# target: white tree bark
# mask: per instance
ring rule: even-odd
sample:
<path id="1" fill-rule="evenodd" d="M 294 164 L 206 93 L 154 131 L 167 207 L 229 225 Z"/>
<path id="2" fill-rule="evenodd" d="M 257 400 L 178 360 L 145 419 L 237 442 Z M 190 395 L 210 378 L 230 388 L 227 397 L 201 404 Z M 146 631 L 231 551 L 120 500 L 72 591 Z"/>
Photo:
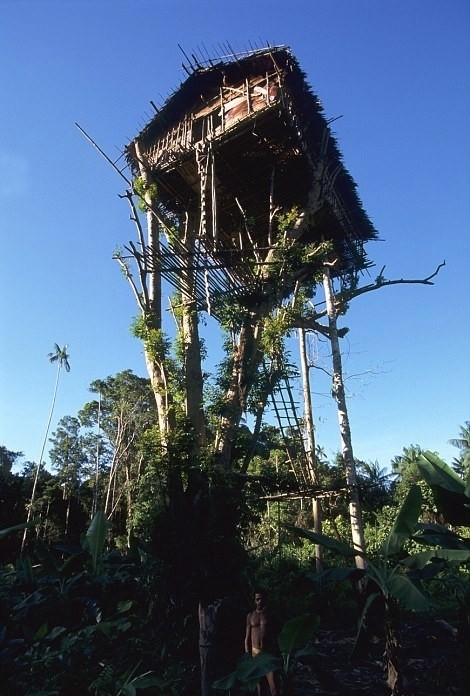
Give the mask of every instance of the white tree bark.
<path id="1" fill-rule="evenodd" d="M 195 449 L 197 453 L 206 444 L 205 421 L 203 403 L 203 387 L 202 364 L 198 323 L 197 302 L 194 291 L 195 283 L 194 277 L 196 232 L 191 221 L 187 221 L 185 240 L 185 251 L 187 255 L 185 259 L 184 271 L 181 275 L 182 319 L 181 331 L 182 335 L 184 371 L 186 414 L 194 429 L 195 437 Z"/>
<path id="2" fill-rule="evenodd" d="M 143 281 L 147 283 L 148 303 L 147 313 L 151 319 L 153 329 L 162 331 L 162 292 L 161 287 L 162 281 L 159 262 L 160 256 L 160 229 L 157 217 L 152 209 L 152 197 L 150 192 L 146 192 L 143 197 L 147 207 L 146 215 L 147 227 L 147 244 L 143 253 L 148 274 Z M 172 417 L 168 380 L 163 356 L 158 356 L 144 346 L 145 358 L 147 369 L 156 401 L 160 434 L 163 447 L 167 446 L 171 427 L 170 421 Z M 146 186 L 151 183 L 150 174 L 140 150 L 139 142 L 135 141 L 135 149 L 139 164 L 140 175 Z"/>
<path id="3" fill-rule="evenodd" d="M 315 451 L 315 437 L 309 371 L 306 343 L 306 332 L 304 328 L 298 329 L 299 337 L 300 361 L 304 406 L 304 418 L 307 447 L 307 456 L 311 480 L 314 485 L 318 484 L 318 478 L 316 466 Z M 322 530 L 321 517 L 321 508 L 320 501 L 316 498 L 312 498 L 312 510 L 314 525 L 314 531 L 320 534 Z M 315 546 L 315 560 L 317 573 L 322 570 L 322 548 L 319 544 Z"/>
<path id="4" fill-rule="evenodd" d="M 337 314 L 334 302 L 334 295 L 329 267 L 324 266 L 323 283 L 329 327 L 329 336 L 331 344 L 333 368 L 333 378 L 332 393 L 337 405 L 340 434 L 341 438 L 342 452 L 345 468 L 346 480 L 350 497 L 349 509 L 353 547 L 365 554 L 366 549 L 363 524 L 358 491 L 355 461 L 353 453 L 352 440 L 346 400 L 343 376 L 341 355 L 337 325 Z M 362 569 L 366 566 L 364 559 L 360 556 L 355 556 L 356 567 Z"/>

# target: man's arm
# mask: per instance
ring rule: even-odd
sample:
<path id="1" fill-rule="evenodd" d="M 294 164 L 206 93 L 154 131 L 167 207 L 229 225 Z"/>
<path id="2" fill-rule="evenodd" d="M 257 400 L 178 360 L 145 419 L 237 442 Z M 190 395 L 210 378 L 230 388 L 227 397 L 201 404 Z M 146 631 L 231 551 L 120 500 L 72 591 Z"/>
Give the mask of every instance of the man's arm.
<path id="1" fill-rule="evenodd" d="M 252 654 L 251 653 L 251 614 L 247 615 L 246 623 L 245 644 L 245 652 Z"/>

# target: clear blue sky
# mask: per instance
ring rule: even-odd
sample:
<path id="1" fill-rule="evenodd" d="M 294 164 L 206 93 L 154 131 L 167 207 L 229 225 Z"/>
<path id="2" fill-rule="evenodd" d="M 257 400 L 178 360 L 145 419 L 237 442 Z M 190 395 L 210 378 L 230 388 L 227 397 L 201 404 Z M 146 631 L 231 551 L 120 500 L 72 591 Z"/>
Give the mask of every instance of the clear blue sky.
<path id="1" fill-rule="evenodd" d="M 356 299 L 345 322 L 351 330 L 344 342 L 346 371 L 359 377 L 347 381 L 352 394 L 349 402 L 356 457 L 386 465 L 411 442 L 436 451 L 449 461 L 458 451 L 447 443 L 470 416 L 469 332 L 470 118 L 470 5 L 467 0 L 321 0 L 211 2 L 128 0 L 0 0 L 0 220 L 1 242 L 0 444 L 36 462 L 39 456 L 56 372 L 47 357 L 55 342 L 69 345 L 71 373 L 62 375 L 52 431 L 61 417 L 75 414 L 89 398 L 89 382 L 129 368 L 145 376 L 141 345 L 129 334 L 129 324 L 136 311 L 131 293 L 111 255 L 118 245 L 134 237 L 126 206 L 118 197 L 123 183 L 78 132 L 73 123 L 78 121 L 113 158 L 152 116 L 151 100 L 160 104 L 185 79 L 179 43 L 188 54 L 199 46 L 219 55 L 225 42 L 241 52 L 251 45 L 286 44 L 291 47 L 330 118 L 342 116 L 333 126 L 347 167 L 357 182 L 365 207 L 383 239 L 369 246 L 369 256 L 388 278 L 428 276 L 444 258 L 447 264 L 432 287 L 404 286 L 387 289 Z M 336 415 L 327 397 L 316 395 L 318 443 L 331 455 L 339 449 Z M 320 381 L 313 389 L 324 394 L 328 387 Z M 213 334 L 210 346 L 217 346 L 220 338 Z"/>

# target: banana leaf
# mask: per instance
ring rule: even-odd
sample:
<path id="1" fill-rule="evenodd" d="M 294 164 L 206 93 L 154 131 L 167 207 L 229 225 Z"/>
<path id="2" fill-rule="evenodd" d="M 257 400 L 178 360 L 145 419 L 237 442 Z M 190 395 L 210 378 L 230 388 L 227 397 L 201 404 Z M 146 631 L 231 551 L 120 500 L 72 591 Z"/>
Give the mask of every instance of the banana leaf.
<path id="1" fill-rule="evenodd" d="M 285 526 L 293 533 L 299 536 L 306 538 L 316 544 L 320 544 L 333 551 L 347 558 L 353 558 L 356 556 L 366 557 L 366 554 L 359 551 L 346 544 L 326 535 L 301 528 L 296 527 L 288 524 Z"/>
<path id="2" fill-rule="evenodd" d="M 426 611 L 429 607 L 429 601 L 421 592 L 415 584 L 407 577 L 398 573 L 393 573 L 386 578 L 386 586 L 388 593 L 396 599 L 405 607 L 414 611 Z"/>
<path id="3" fill-rule="evenodd" d="M 446 464 L 441 458 L 431 452 L 427 451 L 420 455 L 417 461 L 417 465 L 420 472 L 427 484 L 432 487 L 437 486 L 444 488 L 449 491 L 456 493 L 465 494 L 465 484 L 453 469 Z"/>
<path id="4" fill-rule="evenodd" d="M 433 549 L 435 550 L 424 551 L 420 553 L 414 554 L 401 561 L 401 563 L 409 569 L 421 569 L 434 560 L 439 561 L 453 562 L 453 561 L 461 563 L 470 560 L 470 549 Z"/>
<path id="5" fill-rule="evenodd" d="M 281 658 L 267 653 L 262 652 L 254 657 L 248 654 L 242 655 L 237 664 L 236 670 L 228 675 L 214 682 L 212 687 L 218 690 L 230 690 L 236 687 L 240 683 L 245 685 L 251 683 L 256 684 L 257 681 L 270 672 L 278 670 L 282 668 L 282 662 Z"/>
<path id="6" fill-rule="evenodd" d="M 460 536 L 450 529 L 442 525 L 428 523 L 417 525 L 417 532 L 412 538 L 419 543 L 432 546 L 439 546 L 448 549 L 453 549 L 470 550 L 470 539 L 466 539 Z"/>
<path id="7" fill-rule="evenodd" d="M 304 648 L 313 636 L 319 624 L 319 617 L 315 615 L 302 615 L 289 620 L 284 624 L 278 636 L 278 644 L 279 648 L 282 653 L 291 653 L 292 651 Z"/>
<path id="8" fill-rule="evenodd" d="M 27 523 L 22 523 L 11 527 L 0 530 L 0 539 L 4 538 L 10 534 L 18 531 L 22 531 L 27 528 L 34 527 L 37 523 L 37 521 L 31 521 Z"/>
<path id="9" fill-rule="evenodd" d="M 105 515 L 102 511 L 98 511 L 95 515 L 89 527 L 85 538 L 87 546 L 92 558 L 93 571 L 96 571 L 99 558 L 104 548 L 105 543 L 108 530 L 108 521 Z"/>
<path id="10" fill-rule="evenodd" d="M 401 551 L 405 542 L 410 539 L 415 531 L 422 505 L 422 495 L 419 487 L 415 484 L 410 487 L 406 497 L 400 509 L 387 539 L 381 549 L 381 554 L 387 558 Z"/>

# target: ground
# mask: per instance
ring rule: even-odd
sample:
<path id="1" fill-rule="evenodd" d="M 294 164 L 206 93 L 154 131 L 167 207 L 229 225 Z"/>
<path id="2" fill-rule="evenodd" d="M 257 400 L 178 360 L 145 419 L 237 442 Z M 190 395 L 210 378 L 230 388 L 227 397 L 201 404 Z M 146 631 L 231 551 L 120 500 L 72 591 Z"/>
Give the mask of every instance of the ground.
<path id="1" fill-rule="evenodd" d="M 355 637 L 354 629 L 318 630 L 316 644 L 317 654 L 298 667 L 292 696 L 306 696 L 312 694 L 316 696 L 388 696 L 391 690 L 387 688 L 383 665 L 384 643 L 380 640 L 370 641 L 366 656 L 359 660 L 351 662 L 351 654 Z M 411 696 L 463 696 L 470 693 L 470 652 L 459 636 L 452 633 L 448 624 L 434 620 L 416 618 L 404 625 L 402 632 L 403 658 Z"/>

